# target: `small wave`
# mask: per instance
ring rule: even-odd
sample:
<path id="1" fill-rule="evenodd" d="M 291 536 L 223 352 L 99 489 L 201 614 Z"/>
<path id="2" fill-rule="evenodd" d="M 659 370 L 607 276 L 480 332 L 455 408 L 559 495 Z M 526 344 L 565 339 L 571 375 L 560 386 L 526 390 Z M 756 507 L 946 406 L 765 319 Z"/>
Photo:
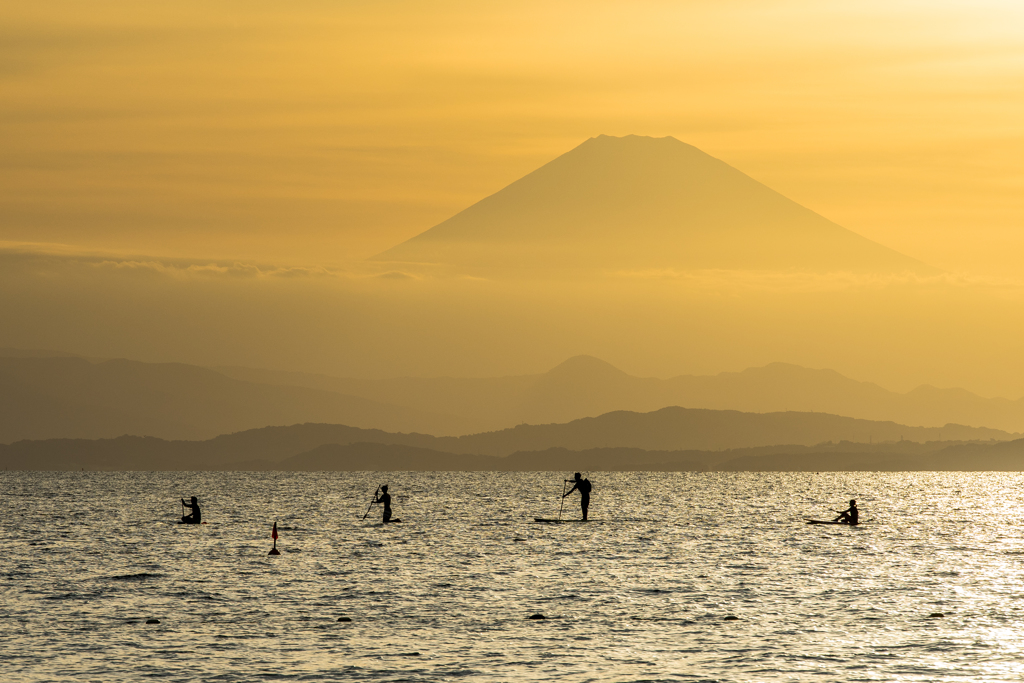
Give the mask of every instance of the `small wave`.
<path id="1" fill-rule="evenodd" d="M 692 619 L 684 618 L 662 617 L 631 616 L 630 620 L 636 621 L 657 622 L 663 622 L 674 623 L 682 625 L 694 625 L 698 623 Z"/>
<path id="2" fill-rule="evenodd" d="M 87 599 L 87 596 L 80 595 L 75 593 L 63 593 L 65 594 L 46 596 L 41 599 L 48 600 L 66 600 L 83 599 Z"/>

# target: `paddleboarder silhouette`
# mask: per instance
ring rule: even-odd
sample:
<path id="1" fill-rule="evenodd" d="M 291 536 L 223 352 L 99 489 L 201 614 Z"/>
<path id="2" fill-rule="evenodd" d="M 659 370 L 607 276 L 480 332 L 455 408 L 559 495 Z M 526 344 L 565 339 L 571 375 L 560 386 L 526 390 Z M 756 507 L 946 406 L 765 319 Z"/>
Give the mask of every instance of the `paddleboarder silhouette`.
<path id="1" fill-rule="evenodd" d="M 391 497 L 388 491 L 388 485 L 384 485 L 380 487 L 380 493 L 374 497 L 373 504 L 383 504 L 384 508 L 382 522 L 386 524 L 390 522 L 392 516 L 391 501 Z"/>
<path id="2" fill-rule="evenodd" d="M 581 495 L 581 501 L 582 517 L 583 521 L 587 521 L 588 517 L 588 511 L 592 486 L 588 479 L 581 478 L 581 473 L 575 472 L 573 480 L 565 480 L 574 482 L 574 486 L 567 492 L 563 494 L 563 498 L 578 490 Z"/>
<path id="3" fill-rule="evenodd" d="M 857 525 L 859 522 L 859 512 L 856 504 L 856 500 L 849 500 L 850 505 L 848 509 L 839 513 L 839 515 L 834 521 L 853 525 Z"/>
<path id="4" fill-rule="evenodd" d="M 186 503 L 183 498 L 181 500 L 183 508 L 186 507 L 190 508 L 191 512 L 189 515 L 183 515 L 181 519 L 182 523 L 189 524 L 201 524 L 201 510 L 196 496 L 191 496 L 190 503 Z"/>

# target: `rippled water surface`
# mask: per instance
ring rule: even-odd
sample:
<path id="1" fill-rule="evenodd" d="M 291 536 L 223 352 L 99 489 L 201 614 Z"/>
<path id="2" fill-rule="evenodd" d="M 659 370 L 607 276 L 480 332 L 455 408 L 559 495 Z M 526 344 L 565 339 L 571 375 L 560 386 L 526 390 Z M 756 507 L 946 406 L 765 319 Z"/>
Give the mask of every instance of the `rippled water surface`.
<path id="1" fill-rule="evenodd" d="M 595 473 L 590 524 L 541 525 L 532 518 L 557 516 L 562 482 L 558 473 L 2 473 L 0 479 L 5 510 L 0 561 L 0 680 L 339 680 L 856 681 L 1020 680 L 1024 675 L 1024 547 L 1022 475 L 996 473 L 831 474 Z M 868 523 L 858 528 L 807 526 L 803 517 L 824 517 L 855 496 Z M 376 484 L 389 480 L 401 525 L 381 526 L 378 511 L 361 520 Z M 177 526 L 181 496 L 199 495 L 207 525 Z M 271 524 L 279 521 L 279 557 L 268 557 Z M 565 518 L 579 517 L 578 496 L 566 500 Z"/>

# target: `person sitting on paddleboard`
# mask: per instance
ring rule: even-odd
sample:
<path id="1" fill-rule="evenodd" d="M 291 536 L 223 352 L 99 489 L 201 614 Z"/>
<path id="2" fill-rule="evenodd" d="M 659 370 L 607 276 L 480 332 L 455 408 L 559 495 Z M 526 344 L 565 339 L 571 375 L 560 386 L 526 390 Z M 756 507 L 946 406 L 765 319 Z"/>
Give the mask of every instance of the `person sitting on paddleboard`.
<path id="1" fill-rule="evenodd" d="M 583 521 L 587 521 L 588 517 L 588 511 L 592 486 L 588 479 L 581 479 L 581 474 L 576 472 L 573 480 L 565 480 L 575 482 L 573 488 L 564 494 L 563 498 L 578 490 L 581 495 L 581 501 L 582 517 Z"/>
<path id="2" fill-rule="evenodd" d="M 380 494 L 376 495 L 373 502 L 376 504 L 383 504 L 384 506 L 382 523 L 389 523 L 392 516 L 391 501 L 391 497 L 388 491 L 388 485 L 383 485 L 380 489 Z"/>
<path id="3" fill-rule="evenodd" d="M 201 512 L 197 497 L 191 496 L 190 503 L 186 503 L 183 498 L 181 501 L 183 506 L 190 508 L 191 514 L 182 516 L 182 523 L 191 524 L 201 524 Z"/>
<path id="4" fill-rule="evenodd" d="M 857 508 L 856 500 L 850 500 L 850 505 L 848 509 L 839 513 L 839 517 L 837 517 L 835 521 L 852 525 L 857 525 L 859 522 L 859 512 Z"/>

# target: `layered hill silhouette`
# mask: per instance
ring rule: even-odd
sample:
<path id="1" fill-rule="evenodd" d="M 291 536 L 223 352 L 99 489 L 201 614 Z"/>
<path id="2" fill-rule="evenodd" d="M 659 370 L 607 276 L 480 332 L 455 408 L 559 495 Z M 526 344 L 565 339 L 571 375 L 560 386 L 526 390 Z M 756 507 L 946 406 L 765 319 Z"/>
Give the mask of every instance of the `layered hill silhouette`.
<path id="1" fill-rule="evenodd" d="M 311 421 L 342 422 L 368 427 L 399 430 L 428 430 L 443 433 L 462 433 L 472 428 L 472 422 L 432 412 L 381 403 L 336 392 L 295 386 L 274 386 L 235 379 L 205 368 L 175 363 L 159 364 L 122 360 L 95 362 L 73 357 L 0 357 L 0 443 L 24 439 L 113 437 L 128 434 L 178 439 L 205 439 L 224 433 L 261 427 Z"/>
<path id="2" fill-rule="evenodd" d="M 655 138 L 632 135 L 620 138 L 602 135 L 589 140 L 501 190 L 413 238 L 376 256 L 375 260 L 427 264 L 440 264 L 480 274 L 507 267 L 527 271 L 672 269 L 677 270 L 733 270 L 883 273 L 932 273 L 936 270 L 846 229 L 792 201 L 727 164 L 673 137 Z"/>
<path id="3" fill-rule="evenodd" d="M 0 466 L 9 469 L 50 470 L 560 470 L 632 470 L 637 469 L 704 470 L 988 469 L 1019 469 L 1024 462 L 1024 440 L 1005 442 L 982 441 L 992 431 L 962 427 L 940 442 L 941 430 L 859 420 L 824 414 L 791 412 L 766 414 L 667 408 L 649 413 L 616 412 L 563 424 L 519 426 L 508 430 L 457 437 L 438 437 L 361 429 L 340 425 L 308 424 L 250 430 L 203 441 L 175 441 L 133 436 L 97 440 L 67 439 L 24 441 L 0 446 Z M 876 443 L 863 443 L 865 436 L 876 438 Z"/>
<path id="4" fill-rule="evenodd" d="M 682 376 L 665 380 L 631 376 L 598 359 L 586 356 L 574 357 L 543 374 L 479 379 L 437 378 L 355 379 L 241 368 L 206 369 L 184 364 L 159 364 L 122 360 L 90 361 L 77 357 L 24 353 L 17 357 L 0 357 L 0 444 L 25 439 L 117 437 L 126 434 L 174 439 L 207 439 L 222 434 L 267 426 L 313 422 L 446 436 L 501 430 L 515 425 L 561 423 L 616 411 L 648 412 L 671 406 L 764 413 L 793 411 L 814 412 L 943 429 L 929 439 L 977 438 L 957 436 L 957 425 L 994 428 L 985 438 L 1007 439 L 1024 430 L 1024 400 L 986 399 L 962 390 L 921 387 L 907 393 L 890 392 L 874 384 L 851 380 L 835 372 L 781 364 L 710 376 Z M 863 441 L 884 439 L 880 434 L 865 434 Z"/>
<path id="5" fill-rule="evenodd" d="M 481 431 L 501 429 L 512 425 L 563 422 L 619 410 L 646 412 L 669 406 L 755 412 L 806 411 L 932 427 L 954 424 L 993 428 L 1013 433 L 1024 432 L 1024 399 L 985 398 L 962 389 L 941 389 L 924 385 L 906 393 L 892 392 L 874 383 L 853 380 L 831 370 L 810 369 L 784 363 L 708 376 L 683 375 L 668 379 L 634 377 L 597 358 L 577 355 L 543 374 L 481 379 L 437 378 L 399 378 L 379 380 L 328 377 L 321 375 L 236 368 L 217 368 L 223 374 L 253 382 L 299 386 L 339 392 L 383 403 L 455 415 L 473 423 Z"/>

